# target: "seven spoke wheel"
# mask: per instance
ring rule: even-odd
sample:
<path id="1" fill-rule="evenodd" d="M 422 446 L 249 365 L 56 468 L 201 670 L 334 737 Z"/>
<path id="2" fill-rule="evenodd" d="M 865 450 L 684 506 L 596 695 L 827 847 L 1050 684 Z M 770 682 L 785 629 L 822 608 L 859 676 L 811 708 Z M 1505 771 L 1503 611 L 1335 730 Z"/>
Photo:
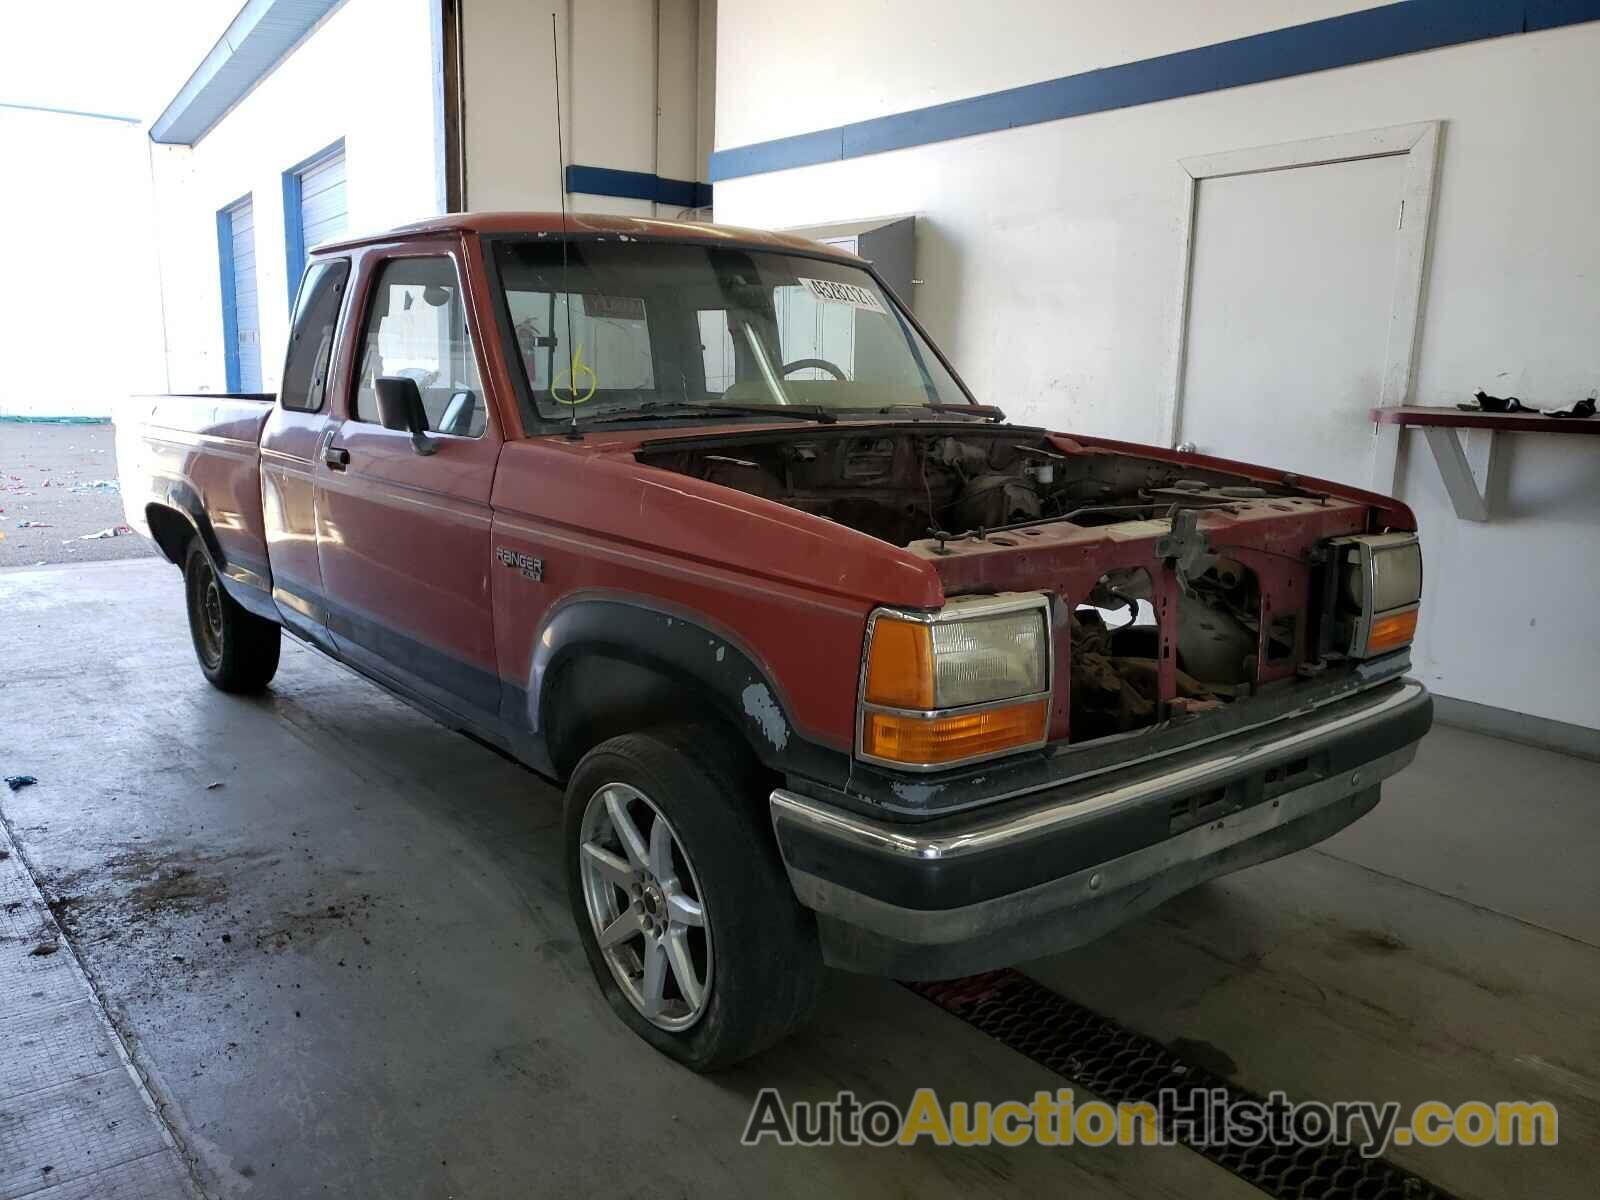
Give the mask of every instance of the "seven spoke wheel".
<path id="1" fill-rule="evenodd" d="M 700 1019 L 709 1001 L 713 977 L 712 945 L 700 888 L 691 863 L 669 821 L 643 793 L 627 783 L 613 782 L 600 787 L 588 799 L 581 825 L 579 861 L 584 897 L 595 938 L 619 988 L 639 1013 L 660 1029 L 677 1032 L 688 1028 Z"/>
<path id="2" fill-rule="evenodd" d="M 771 780 L 742 745 L 715 726 L 684 724 L 613 736 L 588 750 L 574 768 L 567 785 L 564 822 L 568 895 L 587 961 L 603 997 L 624 1024 L 656 1049 L 699 1072 L 722 1068 L 769 1046 L 803 1021 L 815 1002 L 822 967 L 814 917 L 799 904 L 789 883 L 763 804 Z"/>

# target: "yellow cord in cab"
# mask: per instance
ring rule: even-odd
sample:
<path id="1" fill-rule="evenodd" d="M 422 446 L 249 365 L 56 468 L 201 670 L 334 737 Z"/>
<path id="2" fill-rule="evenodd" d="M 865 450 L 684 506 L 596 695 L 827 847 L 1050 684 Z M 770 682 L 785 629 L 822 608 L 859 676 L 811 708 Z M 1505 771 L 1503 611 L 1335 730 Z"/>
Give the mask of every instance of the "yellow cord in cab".
<path id="1" fill-rule="evenodd" d="M 590 400 L 597 390 L 598 380 L 596 372 L 583 361 L 583 344 L 579 342 L 574 345 L 574 351 L 570 363 L 570 371 L 563 373 L 568 379 L 568 399 L 562 399 L 557 393 L 561 374 L 552 383 L 551 396 L 557 403 L 573 406 L 577 406 Z M 579 397 L 573 385 L 577 378 L 586 375 L 590 384 L 585 392 Z"/>

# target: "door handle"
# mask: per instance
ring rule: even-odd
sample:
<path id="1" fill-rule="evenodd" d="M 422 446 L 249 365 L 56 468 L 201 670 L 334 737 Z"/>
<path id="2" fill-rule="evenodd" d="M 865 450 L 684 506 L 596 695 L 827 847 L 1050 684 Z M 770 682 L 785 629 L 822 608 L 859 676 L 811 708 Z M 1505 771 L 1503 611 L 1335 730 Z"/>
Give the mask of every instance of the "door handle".
<path id="1" fill-rule="evenodd" d="M 350 462 L 350 453 L 346 448 L 334 446 L 330 444 L 324 447 L 323 456 L 325 464 L 332 470 L 344 470 Z"/>

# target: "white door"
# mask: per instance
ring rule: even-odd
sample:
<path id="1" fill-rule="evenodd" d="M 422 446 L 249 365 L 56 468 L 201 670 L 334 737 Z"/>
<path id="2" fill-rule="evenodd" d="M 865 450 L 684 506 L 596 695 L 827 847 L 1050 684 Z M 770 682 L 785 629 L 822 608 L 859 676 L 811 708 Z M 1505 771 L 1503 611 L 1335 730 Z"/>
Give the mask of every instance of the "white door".
<path id="1" fill-rule="evenodd" d="M 1403 268 L 1400 217 L 1408 166 L 1406 153 L 1198 180 L 1196 194 L 1186 353 L 1177 439 L 1205 454 L 1282 468 L 1367 488 L 1373 485 L 1374 428 L 1368 412 L 1381 403 L 1397 268 Z"/>

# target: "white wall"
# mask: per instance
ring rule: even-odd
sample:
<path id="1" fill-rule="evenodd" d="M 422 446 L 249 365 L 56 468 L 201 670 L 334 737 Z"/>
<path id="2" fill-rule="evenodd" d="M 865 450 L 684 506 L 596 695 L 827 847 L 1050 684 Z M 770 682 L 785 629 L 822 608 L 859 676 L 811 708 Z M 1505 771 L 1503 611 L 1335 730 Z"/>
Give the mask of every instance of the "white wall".
<path id="1" fill-rule="evenodd" d="M 4 240 L 5 283 L 0 288 L 0 416 L 109 416 L 118 397 L 133 391 L 163 391 L 148 160 L 143 128 L 129 123 L 0 107 L 0 159 L 6 164 L 0 194 L 0 225 Z"/>
<path id="2" fill-rule="evenodd" d="M 552 55 L 551 12 L 557 14 L 566 163 L 626 170 L 682 180 L 705 179 L 710 111 L 702 69 L 703 27 L 714 26 L 715 0 L 555 0 L 543 6 L 514 0 L 463 0 L 462 25 L 467 209 L 478 210 L 556 210 L 560 203 Z M 679 209 L 631 199 L 576 194 L 569 203 L 571 210 L 631 215 L 677 215 Z"/>
<path id="3" fill-rule="evenodd" d="M 1182 157 L 1438 118 L 1446 121 L 1433 246 L 1414 400 L 1450 404 L 1480 388 L 1553 404 L 1581 398 L 1600 386 L 1600 116 L 1600 23 L 1472 44 L 1238 89 L 716 184 L 717 220 L 772 228 L 916 211 L 919 219 L 917 309 L 982 399 L 1001 404 L 1014 419 L 1147 442 L 1165 438 L 1160 415 L 1174 375 L 1184 216 Z M 777 0 L 723 0 L 718 17 L 717 142 L 719 150 L 1310 20 L 1368 5 L 1250 0 L 1198 6 L 1171 0 L 1111 6 L 1080 0 L 1019 0 L 976 20 L 967 4 L 820 0 L 801 14 Z M 1589 600 L 1600 585 L 1600 488 L 1595 488 L 1598 444 L 1550 435 L 1505 438 L 1507 492 L 1487 526 L 1455 518 L 1422 439 L 1407 434 L 1401 495 L 1418 510 L 1428 567 L 1417 673 L 1444 695 L 1600 728 L 1591 690 L 1600 665 Z"/>
<path id="4" fill-rule="evenodd" d="M 289 315 L 289 287 L 282 191 L 282 171 L 342 138 L 346 157 L 347 228 L 351 234 L 377 231 L 437 214 L 439 162 L 433 95 L 434 57 L 428 0 L 346 0 L 193 147 L 152 145 L 170 386 L 175 391 L 226 389 L 216 212 L 248 194 L 253 197 L 261 326 L 263 388 L 275 391 L 281 372 Z"/>

